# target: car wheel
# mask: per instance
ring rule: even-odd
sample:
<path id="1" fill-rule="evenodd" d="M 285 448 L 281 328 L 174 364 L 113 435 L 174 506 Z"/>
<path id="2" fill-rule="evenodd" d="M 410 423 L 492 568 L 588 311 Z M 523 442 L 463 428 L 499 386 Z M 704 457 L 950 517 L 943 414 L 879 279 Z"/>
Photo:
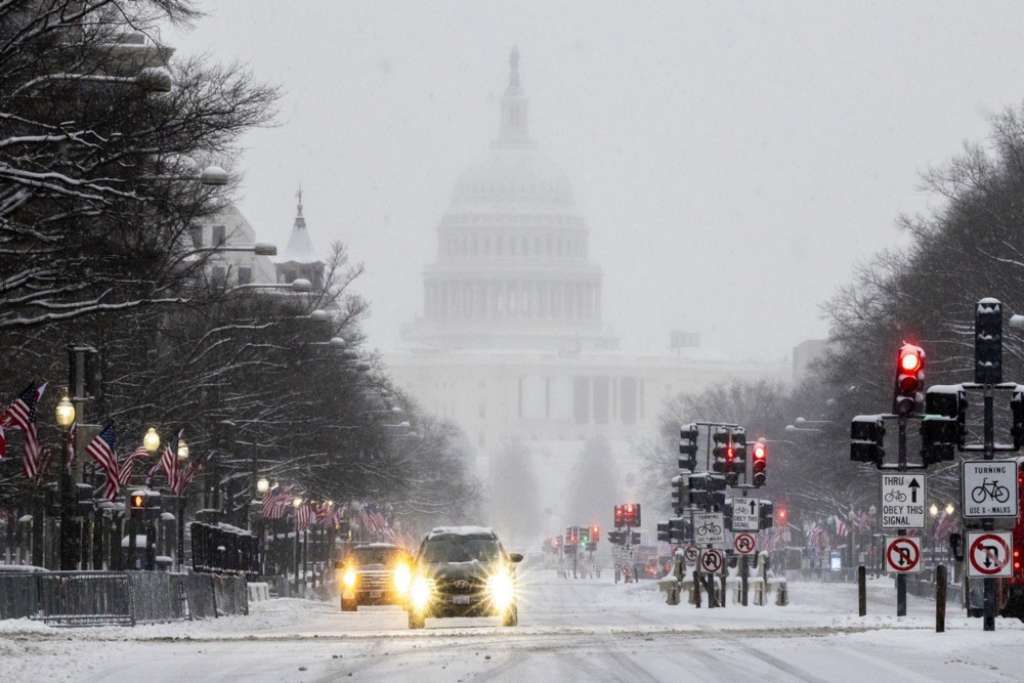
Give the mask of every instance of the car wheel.
<path id="1" fill-rule="evenodd" d="M 513 626 L 517 626 L 518 622 L 517 606 L 513 605 L 505 613 L 502 618 L 502 626 L 512 627 Z"/>
<path id="2" fill-rule="evenodd" d="M 357 611 L 358 603 L 354 600 L 348 601 L 342 598 L 341 603 L 341 611 L 346 612 L 353 612 Z"/>
<path id="3" fill-rule="evenodd" d="M 421 629 L 425 627 L 426 614 L 417 614 L 411 610 L 408 613 L 408 625 L 410 629 Z"/>

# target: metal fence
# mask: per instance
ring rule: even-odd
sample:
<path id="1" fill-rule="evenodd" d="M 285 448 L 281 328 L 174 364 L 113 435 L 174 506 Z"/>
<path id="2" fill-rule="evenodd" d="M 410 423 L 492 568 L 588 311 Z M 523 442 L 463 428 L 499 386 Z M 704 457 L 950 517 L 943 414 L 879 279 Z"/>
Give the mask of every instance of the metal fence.
<path id="1" fill-rule="evenodd" d="M 248 594 L 244 575 L 176 574 L 161 572 L 76 572 L 21 574 L 0 574 L 0 619 L 29 618 L 57 625 L 104 625 L 109 624 L 132 625 L 138 623 L 210 618 L 227 615 L 248 615 Z"/>
<path id="2" fill-rule="evenodd" d="M 254 576 L 260 574 L 259 540 L 247 531 L 225 528 L 225 525 L 213 525 L 193 522 L 189 526 L 194 570 L 243 574 Z"/>

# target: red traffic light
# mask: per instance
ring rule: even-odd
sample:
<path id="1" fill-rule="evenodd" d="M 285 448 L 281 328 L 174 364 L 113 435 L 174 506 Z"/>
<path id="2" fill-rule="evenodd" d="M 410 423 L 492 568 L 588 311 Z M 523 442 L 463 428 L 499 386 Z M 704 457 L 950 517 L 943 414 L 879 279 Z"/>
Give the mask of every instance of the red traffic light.
<path id="1" fill-rule="evenodd" d="M 777 513 L 779 520 L 784 522 L 786 520 L 787 516 L 787 512 L 785 508 L 780 508 Z"/>

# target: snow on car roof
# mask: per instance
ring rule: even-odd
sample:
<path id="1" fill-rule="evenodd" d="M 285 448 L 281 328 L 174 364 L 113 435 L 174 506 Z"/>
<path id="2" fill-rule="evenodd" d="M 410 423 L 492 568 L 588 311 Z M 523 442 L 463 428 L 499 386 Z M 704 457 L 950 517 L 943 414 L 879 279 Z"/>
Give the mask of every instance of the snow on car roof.
<path id="1" fill-rule="evenodd" d="M 482 535 L 498 537 L 491 527 L 475 526 L 450 526 L 448 527 L 436 527 L 428 533 L 428 538 L 441 535 L 458 535 L 462 536 L 473 535 Z"/>

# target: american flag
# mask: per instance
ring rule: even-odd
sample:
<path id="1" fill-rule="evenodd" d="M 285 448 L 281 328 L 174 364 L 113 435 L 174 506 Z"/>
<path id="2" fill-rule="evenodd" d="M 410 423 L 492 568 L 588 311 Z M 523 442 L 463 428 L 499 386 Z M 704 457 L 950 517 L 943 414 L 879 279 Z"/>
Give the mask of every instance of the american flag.
<path id="1" fill-rule="evenodd" d="M 314 513 L 312 506 L 308 503 L 304 503 L 297 508 L 296 513 L 296 528 L 299 530 L 307 530 L 313 521 Z"/>
<path id="2" fill-rule="evenodd" d="M 283 489 L 276 491 L 270 490 L 265 493 L 261 507 L 261 512 L 264 517 L 268 519 L 280 519 L 284 517 L 290 504 L 291 498 L 289 491 Z"/>
<path id="3" fill-rule="evenodd" d="M 115 451 L 116 443 L 116 436 L 113 424 L 111 422 L 92 439 L 86 447 L 86 454 L 102 468 L 106 475 L 106 482 L 104 488 L 104 495 L 108 500 L 112 500 L 116 497 L 120 484 L 120 470 L 117 463 Z"/>
<path id="4" fill-rule="evenodd" d="M 35 422 L 37 404 L 48 386 L 44 383 L 36 387 L 34 383 L 28 386 L 0 417 L 0 425 L 21 430 L 25 436 L 25 457 L 23 461 L 23 472 L 28 479 L 35 480 L 41 469 L 39 460 L 41 451 Z"/>
<path id="5" fill-rule="evenodd" d="M 148 452 L 143 446 L 139 446 L 121 463 L 118 469 L 118 482 L 120 486 L 127 486 L 133 473 L 134 464 L 148 456 Z"/>

